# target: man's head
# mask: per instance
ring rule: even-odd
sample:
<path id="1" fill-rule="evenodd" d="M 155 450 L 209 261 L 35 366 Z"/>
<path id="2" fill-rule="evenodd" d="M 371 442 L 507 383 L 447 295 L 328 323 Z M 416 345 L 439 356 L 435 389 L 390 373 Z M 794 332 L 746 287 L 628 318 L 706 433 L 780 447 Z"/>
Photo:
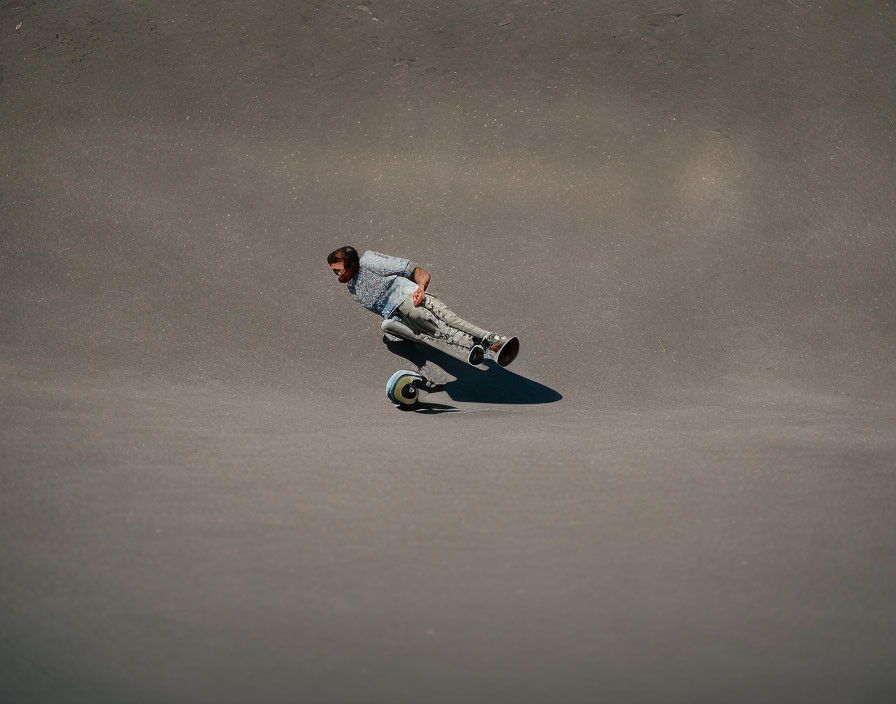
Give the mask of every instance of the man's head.
<path id="1" fill-rule="evenodd" d="M 356 275 L 358 266 L 359 258 L 357 251 L 352 246 L 344 246 L 330 253 L 327 259 L 331 269 L 337 276 L 340 283 L 347 283 Z"/>

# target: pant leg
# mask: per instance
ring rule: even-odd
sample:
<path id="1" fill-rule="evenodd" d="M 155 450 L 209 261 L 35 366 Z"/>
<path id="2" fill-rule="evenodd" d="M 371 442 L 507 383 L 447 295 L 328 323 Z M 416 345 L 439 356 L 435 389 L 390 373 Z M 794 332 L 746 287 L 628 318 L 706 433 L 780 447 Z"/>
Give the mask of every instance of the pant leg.
<path id="1" fill-rule="evenodd" d="M 398 315 L 414 329 L 437 338 L 443 339 L 452 344 L 468 348 L 473 345 L 473 337 L 484 338 L 490 335 L 487 331 L 462 319 L 445 306 L 439 299 L 427 293 L 421 306 L 415 307 L 410 297 L 404 301 L 397 311 Z"/>
<path id="2" fill-rule="evenodd" d="M 452 326 L 438 315 L 447 312 L 449 320 L 455 320 L 477 333 L 481 330 L 458 318 L 440 302 L 433 306 L 431 296 L 427 295 L 422 306 L 415 307 L 411 298 L 406 299 L 396 311 L 399 318 L 415 331 L 443 340 L 451 344 L 469 349 L 473 344 L 473 339 L 470 334 Z"/>
<path id="3" fill-rule="evenodd" d="M 450 328 L 460 331 L 471 337 L 484 338 L 488 336 L 489 332 L 461 318 L 447 308 L 443 302 L 434 296 L 430 295 L 426 295 L 422 305 Z"/>

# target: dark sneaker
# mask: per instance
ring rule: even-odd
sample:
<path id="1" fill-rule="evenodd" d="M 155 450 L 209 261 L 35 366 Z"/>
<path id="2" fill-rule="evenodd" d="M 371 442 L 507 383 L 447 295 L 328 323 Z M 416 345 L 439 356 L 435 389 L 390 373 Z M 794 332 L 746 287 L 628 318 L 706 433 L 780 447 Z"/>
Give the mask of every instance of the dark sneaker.
<path id="1" fill-rule="evenodd" d="M 486 354 L 485 348 L 480 344 L 474 344 L 469 353 L 468 359 L 468 363 L 472 365 L 477 365 L 482 364 L 485 358 Z"/>

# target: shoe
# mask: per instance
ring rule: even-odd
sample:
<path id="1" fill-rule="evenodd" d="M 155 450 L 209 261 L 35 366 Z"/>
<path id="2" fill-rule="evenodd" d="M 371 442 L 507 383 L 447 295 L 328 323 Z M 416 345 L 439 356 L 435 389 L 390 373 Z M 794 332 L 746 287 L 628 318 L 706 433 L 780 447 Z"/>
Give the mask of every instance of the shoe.
<path id="1" fill-rule="evenodd" d="M 497 362 L 499 366 L 505 367 L 514 361 L 519 351 L 519 340 L 515 337 L 509 338 L 495 335 L 491 341 L 487 350 L 487 356 Z"/>
<path id="2" fill-rule="evenodd" d="M 470 350 L 468 358 L 468 363 L 472 365 L 478 365 L 483 363 L 486 355 L 486 351 L 483 344 L 475 343 Z"/>
<path id="3" fill-rule="evenodd" d="M 503 345 L 507 342 L 507 338 L 503 336 L 495 334 L 491 334 L 485 339 L 484 343 L 488 350 L 489 351 L 497 355 Z"/>

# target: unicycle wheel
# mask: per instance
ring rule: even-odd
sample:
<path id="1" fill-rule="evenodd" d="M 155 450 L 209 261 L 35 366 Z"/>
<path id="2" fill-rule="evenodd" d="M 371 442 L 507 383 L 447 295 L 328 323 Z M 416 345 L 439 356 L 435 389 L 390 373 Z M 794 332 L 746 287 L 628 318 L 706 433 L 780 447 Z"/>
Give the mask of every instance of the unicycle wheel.
<path id="1" fill-rule="evenodd" d="M 418 387 L 424 380 L 420 374 L 407 370 L 399 370 L 393 374 L 387 383 L 386 388 L 388 398 L 395 403 L 404 406 L 411 406 L 418 402 L 419 395 L 419 391 Z"/>

